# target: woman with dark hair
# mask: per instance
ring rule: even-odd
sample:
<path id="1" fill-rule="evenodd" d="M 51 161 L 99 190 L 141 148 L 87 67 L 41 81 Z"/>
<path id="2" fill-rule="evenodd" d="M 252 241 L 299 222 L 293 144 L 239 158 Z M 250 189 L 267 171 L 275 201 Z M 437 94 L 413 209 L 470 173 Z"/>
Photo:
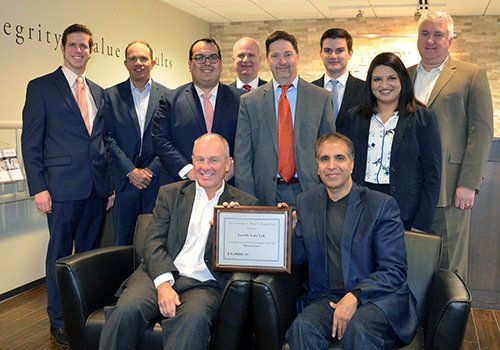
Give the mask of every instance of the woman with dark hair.
<path id="1" fill-rule="evenodd" d="M 368 70 L 364 93 L 363 105 L 350 111 L 348 118 L 339 131 L 347 136 L 353 141 L 355 148 L 355 164 L 353 172 L 353 180 L 361 185 L 393 196 L 399 205 L 404 226 L 406 230 L 430 232 L 432 222 L 439 195 L 441 166 L 440 137 L 435 114 L 426 108 L 415 99 L 413 87 L 409 74 L 400 58 L 395 53 L 381 53 L 373 59 Z"/>

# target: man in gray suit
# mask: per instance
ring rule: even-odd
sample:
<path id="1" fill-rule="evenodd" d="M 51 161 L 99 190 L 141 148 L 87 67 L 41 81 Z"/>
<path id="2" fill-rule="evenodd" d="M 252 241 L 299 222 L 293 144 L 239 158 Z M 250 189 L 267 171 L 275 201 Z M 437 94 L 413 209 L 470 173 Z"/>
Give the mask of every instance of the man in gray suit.
<path id="1" fill-rule="evenodd" d="M 443 252 L 442 267 L 456 272 L 466 281 L 467 273 L 470 211 L 474 204 L 475 196 L 479 191 L 493 136 L 493 112 L 491 92 L 485 70 L 476 65 L 454 60 L 449 55 L 449 48 L 452 42 L 454 31 L 452 18 L 444 10 L 423 15 L 419 24 L 418 47 L 422 62 L 408 70 L 414 80 L 416 97 L 435 112 L 441 136 L 442 169 L 440 197 L 431 230 L 443 236 Z"/>
<path id="2" fill-rule="evenodd" d="M 319 182 L 316 171 L 314 147 L 317 137 L 335 131 L 331 94 L 327 91 L 303 80 L 298 77 L 297 70 L 299 59 L 299 52 L 296 37 L 284 31 L 276 31 L 266 39 L 266 51 L 267 61 L 273 75 L 272 81 L 255 90 L 241 96 L 235 144 L 235 178 L 237 187 L 255 196 L 261 205 L 274 205 L 283 201 L 294 207 L 299 193 L 312 187 Z"/>
<path id="3" fill-rule="evenodd" d="M 119 290 L 120 296 L 116 305 L 106 309 L 106 319 L 101 335 L 99 348 L 107 350 L 120 349 L 135 349 L 149 321 L 162 316 L 163 344 L 165 349 L 206 349 L 212 323 L 216 316 L 224 287 L 229 277 L 228 273 L 212 272 L 212 230 L 210 225 L 215 205 L 224 203 L 237 202 L 243 205 L 255 205 L 256 199 L 225 183 L 224 178 L 231 168 L 232 159 L 229 155 L 229 146 L 226 140 L 216 133 L 201 135 L 194 143 L 192 161 L 194 167 L 195 181 L 188 180 L 169 184 L 161 187 L 146 238 L 144 252 L 144 261 Z"/>

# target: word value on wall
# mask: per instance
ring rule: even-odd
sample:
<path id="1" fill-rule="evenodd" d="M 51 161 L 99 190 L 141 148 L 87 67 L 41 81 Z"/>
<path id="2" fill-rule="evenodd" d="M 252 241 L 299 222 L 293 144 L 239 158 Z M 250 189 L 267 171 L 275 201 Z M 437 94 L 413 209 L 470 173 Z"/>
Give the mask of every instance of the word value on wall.
<path id="1" fill-rule="evenodd" d="M 60 46 L 62 34 L 51 31 L 44 28 L 39 23 L 37 27 L 27 27 L 20 24 L 15 24 L 6 21 L 2 25 L 2 34 L 9 37 L 12 37 L 17 45 L 24 45 L 27 41 L 38 42 L 49 45 L 56 51 Z M 104 37 L 99 38 L 94 38 L 94 43 L 92 49 L 95 54 L 99 54 L 119 58 L 124 55 L 123 51 L 120 47 L 114 46 L 107 42 Z M 173 60 L 168 58 L 162 51 L 161 53 L 155 55 L 156 66 L 163 67 L 169 69 L 173 68 Z M 124 48 L 127 45 L 123 45 Z"/>

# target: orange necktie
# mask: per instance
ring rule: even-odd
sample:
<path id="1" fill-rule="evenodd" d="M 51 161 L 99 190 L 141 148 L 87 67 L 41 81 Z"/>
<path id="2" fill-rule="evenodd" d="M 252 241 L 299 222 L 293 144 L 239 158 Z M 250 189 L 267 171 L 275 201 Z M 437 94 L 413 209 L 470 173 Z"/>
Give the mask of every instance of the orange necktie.
<path id="1" fill-rule="evenodd" d="M 77 80 L 77 88 L 76 95 L 77 103 L 81 112 L 83 120 L 90 136 L 92 130 L 91 129 L 89 114 L 89 108 L 86 93 L 86 88 L 83 77 L 78 75 Z"/>
<path id="2" fill-rule="evenodd" d="M 278 102 L 278 172 L 279 174 L 285 182 L 289 182 L 295 174 L 295 167 L 294 144 L 292 116 L 289 102 L 286 96 L 287 90 L 293 85 L 281 85 L 282 92 Z"/>

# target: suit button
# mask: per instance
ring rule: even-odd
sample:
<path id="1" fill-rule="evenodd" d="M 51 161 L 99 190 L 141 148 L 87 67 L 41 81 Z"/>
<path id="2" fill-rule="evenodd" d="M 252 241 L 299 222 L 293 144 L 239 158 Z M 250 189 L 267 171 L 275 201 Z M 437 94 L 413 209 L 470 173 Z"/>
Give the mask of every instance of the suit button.
<path id="1" fill-rule="evenodd" d="M 393 186 L 391 190 L 394 194 L 396 192 L 396 188 L 394 187 Z"/>
<path id="2" fill-rule="evenodd" d="M 391 172 L 395 173 L 393 172 L 395 172 L 395 168 L 393 167 L 391 167 Z"/>

